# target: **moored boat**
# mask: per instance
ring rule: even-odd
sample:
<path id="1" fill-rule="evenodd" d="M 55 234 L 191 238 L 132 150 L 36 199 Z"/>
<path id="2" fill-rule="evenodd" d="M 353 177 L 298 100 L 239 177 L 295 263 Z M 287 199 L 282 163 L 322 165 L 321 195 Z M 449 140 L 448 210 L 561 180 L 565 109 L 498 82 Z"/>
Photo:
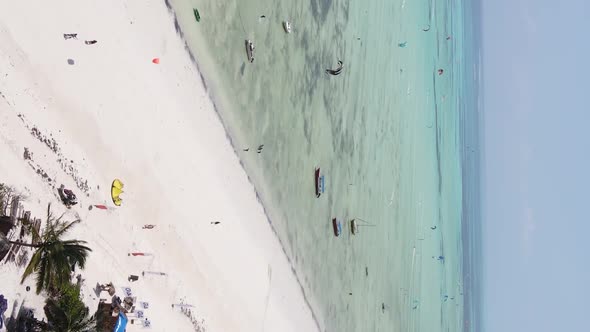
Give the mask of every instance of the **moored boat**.
<path id="1" fill-rule="evenodd" d="M 245 44 L 248 60 L 251 63 L 253 63 L 254 59 L 254 49 L 255 49 L 254 45 L 252 41 L 248 39 L 249 40 L 245 40 Z"/>
<path id="2" fill-rule="evenodd" d="M 350 221 L 350 229 L 352 234 L 355 235 L 358 233 L 359 229 L 359 227 L 363 226 L 366 227 L 375 227 L 375 225 L 373 224 L 371 224 L 364 220 L 357 218 L 355 218 Z M 359 224 L 359 221 L 363 223 Z"/>
<path id="3" fill-rule="evenodd" d="M 315 169 L 315 177 L 314 175 L 315 181 L 315 189 L 316 197 L 320 197 L 323 192 L 324 192 L 325 186 L 324 179 L 324 175 L 321 174 L 320 169 L 319 167 Z"/>
<path id="4" fill-rule="evenodd" d="M 356 219 L 352 219 L 350 222 L 351 229 L 351 233 L 354 235 L 356 234 L 358 230 L 357 227 Z"/>
<path id="5" fill-rule="evenodd" d="M 286 21 L 283 21 L 283 27 L 286 33 L 291 33 L 291 31 L 292 31 L 290 22 Z"/>
<path id="6" fill-rule="evenodd" d="M 193 8 L 193 12 L 196 20 L 198 22 L 200 22 L 200 15 L 199 11 L 195 8 Z"/>
<path id="7" fill-rule="evenodd" d="M 335 236 L 337 237 L 341 234 L 342 230 L 342 226 L 341 221 L 336 218 L 333 218 L 332 221 L 334 233 Z"/>

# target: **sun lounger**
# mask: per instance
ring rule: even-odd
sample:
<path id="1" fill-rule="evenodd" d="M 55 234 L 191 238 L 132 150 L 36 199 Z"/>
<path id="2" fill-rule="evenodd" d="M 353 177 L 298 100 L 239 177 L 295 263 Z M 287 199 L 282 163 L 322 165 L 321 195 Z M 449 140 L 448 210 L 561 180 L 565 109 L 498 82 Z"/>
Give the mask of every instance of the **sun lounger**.
<path id="1" fill-rule="evenodd" d="M 123 301 L 124 308 L 128 311 L 133 312 L 135 308 L 135 306 L 133 305 L 136 301 L 136 297 L 125 297 Z"/>
<path id="2" fill-rule="evenodd" d="M 130 287 L 123 287 L 122 289 L 123 291 L 123 295 L 124 293 L 125 297 L 131 297 L 132 295 L 132 291 Z"/>

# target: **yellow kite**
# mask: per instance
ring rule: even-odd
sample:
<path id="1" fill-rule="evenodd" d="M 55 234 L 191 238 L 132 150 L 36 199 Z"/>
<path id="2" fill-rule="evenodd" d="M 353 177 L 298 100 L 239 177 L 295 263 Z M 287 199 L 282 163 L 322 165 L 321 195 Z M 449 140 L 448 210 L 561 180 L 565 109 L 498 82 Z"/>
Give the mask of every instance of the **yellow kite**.
<path id="1" fill-rule="evenodd" d="M 123 194 L 123 190 L 124 185 L 119 179 L 115 179 L 112 184 L 111 190 L 111 194 L 113 202 L 116 206 L 120 206 L 122 201 L 123 200 L 119 197 L 122 192 Z"/>

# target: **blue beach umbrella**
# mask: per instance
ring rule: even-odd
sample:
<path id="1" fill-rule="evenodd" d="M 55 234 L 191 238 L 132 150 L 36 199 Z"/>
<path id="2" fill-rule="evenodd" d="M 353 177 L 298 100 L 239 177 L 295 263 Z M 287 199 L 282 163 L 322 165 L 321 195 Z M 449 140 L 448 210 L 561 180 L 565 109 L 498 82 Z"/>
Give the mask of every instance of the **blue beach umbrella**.
<path id="1" fill-rule="evenodd" d="M 114 328 L 113 332 L 123 332 L 125 331 L 128 320 L 128 319 L 123 313 L 119 313 L 119 316 Z"/>

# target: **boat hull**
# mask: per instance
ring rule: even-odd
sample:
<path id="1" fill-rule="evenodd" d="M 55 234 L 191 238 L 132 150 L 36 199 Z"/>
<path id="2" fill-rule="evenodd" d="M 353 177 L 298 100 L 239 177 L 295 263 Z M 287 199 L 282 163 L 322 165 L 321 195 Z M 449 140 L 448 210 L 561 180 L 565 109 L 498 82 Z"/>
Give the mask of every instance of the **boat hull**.
<path id="1" fill-rule="evenodd" d="M 356 220 L 354 219 L 353 218 L 350 222 L 351 229 L 351 233 L 354 235 L 356 234 L 358 229 L 357 228 Z"/>
<path id="2" fill-rule="evenodd" d="M 291 33 L 292 29 L 291 31 L 291 26 L 289 22 L 287 21 L 283 21 L 283 27 L 286 33 Z"/>
<path id="3" fill-rule="evenodd" d="M 332 221 L 333 228 L 334 234 L 337 238 L 341 233 L 342 227 L 341 223 L 337 218 L 333 218 Z"/>
<path id="4" fill-rule="evenodd" d="M 245 44 L 248 61 L 251 63 L 253 63 L 254 59 L 254 46 L 252 41 L 250 40 L 245 40 Z"/>
<path id="5" fill-rule="evenodd" d="M 315 181 L 315 191 L 316 197 L 320 197 L 321 195 L 324 191 L 324 177 L 320 172 L 320 168 L 316 168 L 315 171 L 314 177 Z"/>

